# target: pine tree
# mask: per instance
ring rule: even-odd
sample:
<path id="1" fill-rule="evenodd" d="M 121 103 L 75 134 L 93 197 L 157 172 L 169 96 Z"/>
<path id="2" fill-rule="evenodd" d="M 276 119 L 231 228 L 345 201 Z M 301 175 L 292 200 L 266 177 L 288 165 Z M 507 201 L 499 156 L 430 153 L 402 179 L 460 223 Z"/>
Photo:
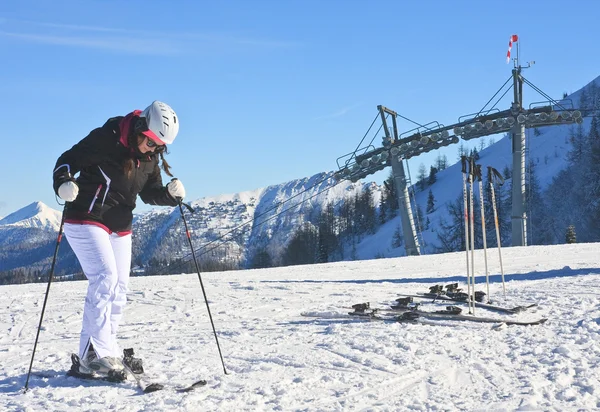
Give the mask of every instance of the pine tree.
<path id="1" fill-rule="evenodd" d="M 573 225 L 569 225 L 566 232 L 565 241 L 567 244 L 571 244 L 576 243 L 576 237 L 575 228 Z"/>
<path id="2" fill-rule="evenodd" d="M 445 170 L 448 166 L 448 162 L 447 157 L 448 156 L 439 154 L 436 158 L 436 160 L 435 162 L 437 170 L 440 171 Z"/>
<path id="3" fill-rule="evenodd" d="M 426 213 L 428 214 L 432 213 L 435 209 L 435 201 L 434 196 L 431 189 L 430 189 L 428 193 L 427 204 L 426 209 Z"/>
<path id="4" fill-rule="evenodd" d="M 311 224 L 307 222 L 295 233 L 285 249 L 282 260 L 284 266 L 290 265 L 313 264 L 317 262 L 318 233 L 317 229 Z"/>
<path id="5" fill-rule="evenodd" d="M 485 137 L 482 137 L 479 143 L 479 150 L 480 152 L 484 150 L 486 147 L 486 141 Z"/>
<path id="6" fill-rule="evenodd" d="M 461 250 L 465 250 L 464 215 L 463 198 L 462 193 L 455 201 L 447 204 L 448 215 L 450 219 L 449 223 L 444 217 L 440 218 L 439 229 L 437 233 L 439 244 L 436 248 L 441 253 L 460 251 Z"/>
<path id="7" fill-rule="evenodd" d="M 571 145 L 571 149 L 568 154 L 567 158 L 572 165 L 578 165 L 582 158 L 585 152 L 588 148 L 588 142 L 584 132 L 581 123 L 575 127 L 571 127 L 569 138 Z"/>
<path id="8" fill-rule="evenodd" d="M 273 263 L 270 255 L 266 249 L 266 247 L 263 247 L 256 250 L 251 260 L 250 264 L 250 268 L 267 268 L 272 267 Z"/>
<path id="9" fill-rule="evenodd" d="M 320 214 L 318 220 L 318 250 L 317 261 L 320 263 L 324 263 L 332 261 L 334 252 L 338 247 L 338 237 L 336 233 L 335 222 L 335 212 L 333 203 L 329 202 Z"/>
<path id="10" fill-rule="evenodd" d="M 417 177 L 417 186 L 421 192 L 422 191 L 423 191 L 426 185 L 426 176 L 427 178 L 426 172 L 426 168 L 425 166 L 422 162 L 419 166 Z"/>
<path id="11" fill-rule="evenodd" d="M 438 171 L 439 170 L 435 167 L 431 166 L 430 169 L 429 177 L 428 178 L 427 183 L 430 187 L 432 185 L 436 182 L 437 178 L 436 175 Z"/>
<path id="12" fill-rule="evenodd" d="M 470 246 L 471 241 L 469 228 L 469 244 L 465 247 L 465 228 L 464 199 L 462 193 L 455 201 L 447 205 L 448 215 L 452 221 L 449 222 L 442 218 L 440 221 L 440 230 L 437 234 L 440 245 L 436 247 L 441 253 L 464 250 Z M 475 196 L 473 200 L 474 222 L 474 242 L 476 248 L 481 248 L 483 245 L 479 199 Z"/>
<path id="13" fill-rule="evenodd" d="M 579 206 L 575 197 L 571 194 L 572 188 L 576 185 L 574 172 L 568 168 L 558 173 L 552 180 L 545 193 L 547 202 L 548 214 L 547 224 L 548 228 L 553 234 L 553 243 L 562 243 L 564 236 L 564 228 L 569 226 L 574 221 L 579 221 L 577 210 Z"/>
<path id="14" fill-rule="evenodd" d="M 374 233 L 375 231 L 377 219 L 376 218 L 376 211 L 373 202 L 373 194 L 370 186 L 366 186 L 361 194 L 357 196 L 356 209 L 357 214 L 356 218 L 359 223 L 359 229 L 361 233 Z"/>
<path id="15" fill-rule="evenodd" d="M 548 229 L 547 220 L 547 209 L 541 191 L 540 185 L 537 176 L 535 163 L 530 160 L 528 169 L 529 175 L 525 197 L 526 209 L 528 217 L 527 227 L 529 244 L 552 244 L 552 234 Z"/>
<path id="16" fill-rule="evenodd" d="M 416 219 L 417 229 L 419 232 L 422 231 L 423 225 L 424 227 L 423 212 L 421 206 L 418 204 L 417 203 L 415 210 Z"/>
<path id="17" fill-rule="evenodd" d="M 401 228 L 402 227 L 398 226 L 395 231 L 393 235 L 392 242 L 392 246 L 393 248 L 397 248 L 401 246 L 403 242 L 403 240 Z"/>
<path id="18" fill-rule="evenodd" d="M 384 190 L 381 194 L 380 198 L 379 213 L 379 221 L 380 225 L 382 225 L 387 222 L 386 201 L 385 197 L 386 195 Z"/>
<path id="19" fill-rule="evenodd" d="M 396 187 L 393 175 L 391 171 L 387 178 L 384 182 L 384 190 L 385 206 L 388 213 L 387 214 L 390 219 L 397 215 L 399 207 L 398 198 Z"/>
<path id="20" fill-rule="evenodd" d="M 457 157 L 457 161 L 459 161 L 461 160 L 463 156 L 468 156 L 468 150 L 463 141 L 461 139 L 458 149 Z"/>

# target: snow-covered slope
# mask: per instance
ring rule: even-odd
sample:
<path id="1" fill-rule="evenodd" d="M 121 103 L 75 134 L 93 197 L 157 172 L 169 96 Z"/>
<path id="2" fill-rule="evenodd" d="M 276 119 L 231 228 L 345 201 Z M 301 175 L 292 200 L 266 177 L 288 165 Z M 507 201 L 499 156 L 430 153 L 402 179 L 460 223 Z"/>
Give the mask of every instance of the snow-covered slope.
<path id="1" fill-rule="evenodd" d="M 191 205 L 195 210 L 194 214 L 188 214 L 186 218 L 193 234 L 193 242 L 196 248 L 206 247 L 211 252 L 206 257 L 223 261 L 228 260 L 235 263 L 243 262 L 257 247 L 268 246 L 274 255 L 280 252 L 289 241 L 292 235 L 300 226 L 329 202 L 337 206 L 347 198 L 363 190 L 365 183 L 336 182 L 333 177 L 333 172 L 316 174 L 316 175 L 246 192 L 204 198 L 192 201 Z M 169 259 L 189 256 L 189 245 L 184 244 L 185 239 L 179 208 L 162 208 L 136 215 L 134 223 L 134 254 L 140 253 L 147 257 L 152 256 Z M 373 196 L 378 202 L 379 196 L 377 187 Z"/>
<path id="2" fill-rule="evenodd" d="M 60 225 L 61 213 L 49 207 L 41 202 L 34 202 L 29 205 L 11 214 L 0 220 L 0 226 L 6 226 L 11 225 L 14 227 L 31 228 L 35 228 L 53 231 L 57 231 Z"/>
<path id="3" fill-rule="evenodd" d="M 61 212 L 52 209 L 41 202 L 35 202 L 1 219 L 0 222 L 0 272 L 7 270 L 25 267 L 29 270 L 42 270 L 49 266 L 52 255 L 53 244 L 55 244 L 60 223 Z M 68 264 L 67 260 L 63 260 L 59 266 Z M 63 251 L 71 249 L 63 246 Z M 20 282 L 19 278 L 14 280 L 16 282 Z M 4 282 L 1 278 L 0 283 Z"/>
<path id="4" fill-rule="evenodd" d="M 567 166 L 567 154 L 571 148 L 569 137 L 578 125 L 545 126 L 538 129 L 539 135 L 535 133 L 533 129 L 526 129 L 526 163 L 532 161 L 536 168 L 536 176 L 543 191 L 557 174 Z M 446 205 L 453 202 L 462 195 L 462 178 L 461 165 L 457 158 L 448 160 L 453 164 L 444 170 L 437 173 L 435 183 L 422 191 L 416 191 L 416 203 L 424 213 L 424 219 L 429 218 L 430 222 L 430 229 L 421 231 L 426 247 L 422 249 L 424 253 L 433 253 L 438 242 L 436 231 L 439 227 L 440 219 L 448 219 Z M 403 248 L 391 248 L 391 241 L 394 231 L 400 224 L 400 218 L 396 218 L 381 228 L 374 236 L 365 238 L 359 247 L 358 257 L 362 259 L 373 258 L 379 254 L 388 257 L 400 256 L 404 254 Z M 511 139 L 507 136 L 497 135 L 495 143 L 479 152 L 480 158 L 477 163 L 482 165 L 482 170 L 487 173 L 487 167 L 491 166 L 501 172 L 507 167 L 512 171 L 512 158 Z M 570 96 L 562 103 L 569 108 L 578 107 L 582 94 L 590 95 L 590 89 L 595 87 L 600 88 L 600 76 Z M 430 214 L 425 214 L 429 190 L 434 194 L 436 210 Z M 581 126 L 585 134 L 589 131 L 591 118 L 587 117 Z M 591 106 L 592 102 L 586 102 L 587 107 Z"/>
<path id="5" fill-rule="evenodd" d="M 78 349 L 86 281 L 52 284 L 28 392 L 22 394 L 46 286 L 42 284 L 0 286 L 0 411 L 120 410 L 125 411 L 366 411 L 592 411 L 600 408 L 600 311 L 597 288 L 600 277 L 600 244 L 573 245 L 516 247 L 503 250 L 508 294 L 504 300 L 496 254 L 490 259 L 492 300 L 507 307 L 536 301 L 540 306 L 512 316 L 478 309 L 476 314 L 514 320 L 550 319 L 544 325 L 523 327 L 457 322 L 441 325 L 371 322 L 345 318 L 349 305 L 368 301 L 376 307 L 385 307 L 402 293 L 425 291 L 433 284 L 464 283 L 464 253 L 457 253 L 232 272 L 202 274 L 228 375 L 224 376 L 197 274 L 131 278 L 129 298 L 119 335 L 121 348 L 132 347 L 143 358 L 149 379 L 178 386 L 207 378 L 207 387 L 185 394 L 166 391 L 143 395 L 132 381 L 119 385 L 87 382 L 63 376 L 70 363 L 70 353 Z M 424 303 L 424 310 L 444 309 L 445 304 Z M 476 252 L 477 267 L 482 265 L 481 252 Z M 486 290 L 478 277 L 478 290 Z M 302 313 L 324 317 L 305 317 Z"/>

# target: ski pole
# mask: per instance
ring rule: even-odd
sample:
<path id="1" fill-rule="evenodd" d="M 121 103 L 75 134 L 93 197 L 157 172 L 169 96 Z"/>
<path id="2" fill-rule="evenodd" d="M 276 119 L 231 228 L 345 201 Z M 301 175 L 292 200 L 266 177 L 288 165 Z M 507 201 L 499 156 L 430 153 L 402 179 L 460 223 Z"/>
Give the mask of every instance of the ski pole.
<path id="1" fill-rule="evenodd" d="M 227 376 L 228 373 L 225 366 L 216 331 L 209 305 L 208 300 L 203 283 L 199 266 L 195 253 L 191 238 L 190 232 L 184 215 L 184 211 L 182 205 L 185 205 L 192 214 L 194 211 L 190 205 L 183 203 L 181 199 L 178 199 L 179 208 L 180 210 L 182 219 L 184 223 L 187 238 L 189 242 L 193 258 L 197 272 L 208 313 L 209 317 L 212 327 L 218 350 L 222 364 L 224 372 Z"/>
<path id="2" fill-rule="evenodd" d="M 469 254 L 469 233 L 468 235 L 469 227 L 468 210 L 467 177 L 467 156 L 461 156 L 461 162 L 463 178 L 463 206 L 464 210 L 465 230 L 465 240 L 466 262 L 467 286 L 467 294 L 470 295 L 470 277 Z M 469 301 L 469 313 L 471 313 L 471 304 Z"/>
<path id="3" fill-rule="evenodd" d="M 490 303 L 489 277 L 488 271 L 487 254 L 486 228 L 485 217 L 484 198 L 482 178 L 481 165 L 475 165 L 475 175 L 478 181 L 480 200 L 481 221 L 482 227 L 483 246 L 485 270 L 486 284 L 488 303 Z"/>
<path id="4" fill-rule="evenodd" d="M 475 279 L 474 256 L 475 245 L 474 242 L 474 212 L 473 208 L 474 204 L 474 177 L 475 167 L 474 158 L 470 156 L 469 161 L 469 180 L 470 194 L 469 199 L 470 203 L 469 208 L 470 230 L 471 259 L 471 270 L 472 290 L 472 294 L 469 299 L 471 300 L 473 308 L 473 314 L 475 314 L 475 306 L 474 302 L 475 294 Z"/>
<path id="5" fill-rule="evenodd" d="M 59 248 L 60 243 L 62 239 L 65 217 L 65 212 L 66 208 L 64 208 L 63 211 L 55 248 L 48 281 L 38 327 L 28 372 L 27 377 L 24 388 L 24 392 L 27 392 L 29 382 L 39 337 L 44 316 L 46 306 L 49 294 L 49 292 L 54 273 L 55 265 Z"/>
<path id="6" fill-rule="evenodd" d="M 490 185 L 492 202 L 494 217 L 496 234 L 498 249 L 501 274 L 503 289 L 503 294 L 506 301 L 506 293 L 504 273 L 502 260 L 501 249 L 501 241 L 496 203 L 494 185 L 493 183 L 494 179 L 498 179 L 500 185 L 504 184 L 504 179 L 498 171 L 492 167 L 488 166 L 488 172 L 491 176 L 490 181 Z"/>

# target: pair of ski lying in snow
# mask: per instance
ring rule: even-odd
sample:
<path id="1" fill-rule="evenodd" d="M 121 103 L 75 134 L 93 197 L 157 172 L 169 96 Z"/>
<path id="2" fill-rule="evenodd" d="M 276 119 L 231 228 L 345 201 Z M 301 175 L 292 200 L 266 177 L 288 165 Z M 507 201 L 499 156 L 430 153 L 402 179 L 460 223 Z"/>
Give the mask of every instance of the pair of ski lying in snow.
<path id="1" fill-rule="evenodd" d="M 510 314 L 516 314 L 538 305 L 532 304 L 508 308 L 480 302 L 484 299 L 485 293 L 476 291 L 475 299 L 471 298 L 469 303 L 469 296 L 458 289 L 458 284 L 446 285 L 446 290 L 441 286 L 437 285 L 430 288 L 430 293 L 419 293 L 411 295 L 401 294 L 402 298 L 396 299 L 396 304 L 384 309 L 371 308 L 369 302 L 352 305 L 353 312 L 349 312 L 347 316 L 371 320 L 403 322 L 417 322 L 435 324 L 440 324 L 427 322 L 423 320 L 453 320 L 514 325 L 537 325 L 545 323 L 548 319 L 544 318 L 532 321 L 520 321 L 461 314 L 462 310 L 456 306 L 449 306 L 439 311 L 425 311 L 419 310 L 419 303 L 414 304 L 413 299 L 439 300 L 456 303 L 473 304 L 478 307 L 493 311 Z M 302 316 L 317 317 L 325 317 L 317 314 L 303 313 Z"/>
<path id="2" fill-rule="evenodd" d="M 166 386 L 160 383 L 155 383 L 149 382 L 144 372 L 141 359 L 135 358 L 133 349 L 124 349 L 123 364 L 124 370 L 118 370 L 114 369 L 109 371 L 107 375 L 93 374 L 91 375 L 79 373 L 80 360 L 77 354 L 71 354 L 72 365 L 71 368 L 66 374 L 67 376 L 85 380 L 100 381 L 114 383 L 122 383 L 127 381 L 128 376 L 132 376 L 139 388 L 145 393 L 149 393 L 165 389 L 173 390 L 180 393 L 189 392 L 195 389 L 206 385 L 208 383 L 204 380 L 200 380 L 186 387 L 174 387 Z M 51 378 L 51 376 L 41 375 L 37 374 L 41 377 L 46 378 Z"/>
<path id="3" fill-rule="evenodd" d="M 403 303 L 406 300 L 401 298 L 398 305 L 393 305 L 388 309 L 370 308 L 369 302 L 353 305 L 354 311 L 348 313 L 349 316 L 377 320 L 403 322 L 410 322 L 421 321 L 421 318 L 433 320 L 452 320 L 467 321 L 485 323 L 491 323 L 511 325 L 537 325 L 545 323 L 548 319 L 544 318 L 533 321 L 519 321 L 507 319 L 492 318 L 470 315 L 461 315 L 462 309 L 456 306 L 447 306 L 444 310 L 432 311 L 423 311 L 418 309 L 419 305 L 409 306 Z"/>
<path id="4" fill-rule="evenodd" d="M 422 319 L 460 321 L 467 321 L 485 323 L 490 323 L 512 325 L 538 325 L 547 322 L 547 317 L 532 321 L 519 321 L 507 319 L 493 318 L 470 315 L 462 315 L 460 308 L 453 306 L 449 306 L 444 310 L 432 312 L 419 310 L 414 307 L 398 306 L 392 306 L 388 309 L 370 308 L 368 301 L 367 303 L 353 305 L 354 311 L 342 316 L 343 317 L 353 317 L 361 319 L 383 321 L 406 322 L 422 322 Z M 319 317 L 332 318 L 329 316 L 322 316 L 318 314 L 303 313 L 302 316 L 321 318 Z M 363 309 L 359 306 L 367 306 Z"/>
<path id="5" fill-rule="evenodd" d="M 503 313 L 514 314 L 519 313 L 525 311 L 530 308 L 537 306 L 537 303 L 513 307 L 514 308 L 507 308 L 477 301 L 474 301 L 474 306 L 494 311 Z M 451 296 L 453 295 L 444 295 L 433 293 L 418 293 L 414 295 L 404 294 L 399 294 L 399 296 L 414 298 L 429 299 L 434 301 L 439 300 L 455 302 L 468 304 L 467 299 L 461 299 Z"/>

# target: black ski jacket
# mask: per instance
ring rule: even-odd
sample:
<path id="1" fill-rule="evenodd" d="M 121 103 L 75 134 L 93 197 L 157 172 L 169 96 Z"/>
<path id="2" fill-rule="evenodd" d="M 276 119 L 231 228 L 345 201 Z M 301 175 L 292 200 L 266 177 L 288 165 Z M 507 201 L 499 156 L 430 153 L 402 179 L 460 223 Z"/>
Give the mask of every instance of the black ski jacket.
<path id="1" fill-rule="evenodd" d="M 157 153 L 143 154 L 139 152 L 133 126 L 140 111 L 136 111 L 124 117 L 115 117 L 108 120 L 102 127 L 92 130 L 89 135 L 60 156 L 56 163 L 53 175 L 54 182 L 53 186 L 56 194 L 61 184 L 67 181 L 75 181 L 79 187 L 79 193 L 74 202 L 66 202 L 65 221 L 71 223 L 84 223 L 95 224 L 102 227 L 110 233 L 126 234 L 131 233 L 133 214 L 138 194 L 145 203 L 166 206 L 177 206 L 177 201 L 168 192 L 162 182 Z M 129 174 L 125 172 L 125 165 L 130 159 L 134 159 L 134 166 Z M 74 180 L 74 175 L 79 172 L 79 176 Z"/>

